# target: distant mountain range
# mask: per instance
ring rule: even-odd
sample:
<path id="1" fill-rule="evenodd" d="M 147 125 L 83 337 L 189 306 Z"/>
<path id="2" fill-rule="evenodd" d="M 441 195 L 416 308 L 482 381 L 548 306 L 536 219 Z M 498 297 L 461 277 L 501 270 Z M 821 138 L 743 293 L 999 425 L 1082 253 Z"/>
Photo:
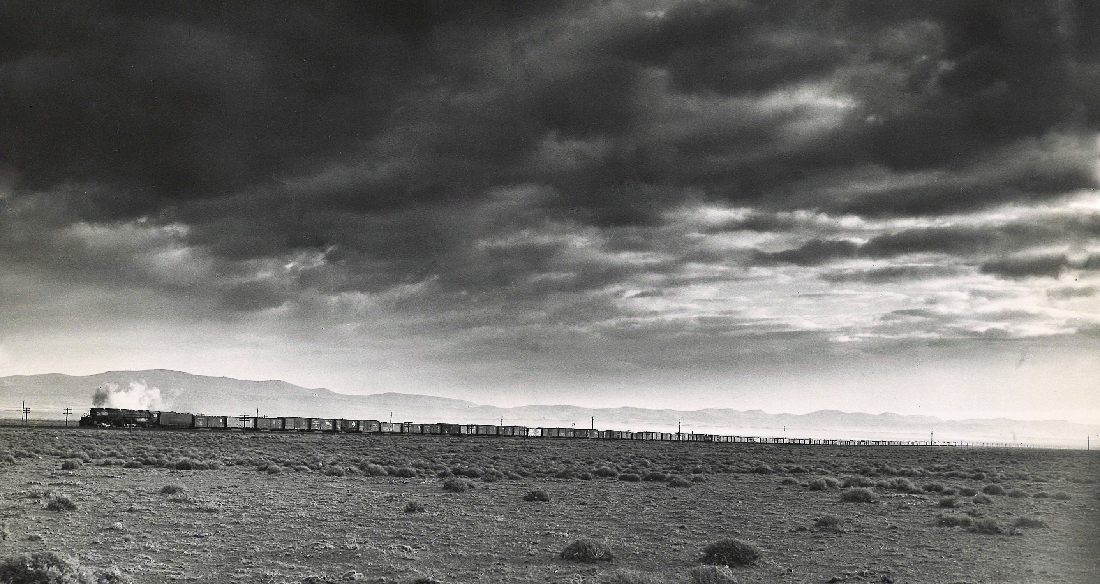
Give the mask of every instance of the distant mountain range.
<path id="1" fill-rule="evenodd" d="M 63 408 L 72 408 L 77 417 L 98 401 L 100 405 L 226 415 L 309 416 L 429 422 L 492 423 L 550 427 L 589 427 L 594 417 L 596 428 L 676 432 L 678 422 L 684 432 L 768 436 L 926 440 L 933 431 L 937 441 L 987 442 L 1014 442 L 1053 446 L 1083 447 L 1086 436 L 1100 434 L 1100 427 L 1060 421 L 1023 421 L 1000 418 L 994 419 L 944 420 L 929 416 L 853 413 L 825 410 L 804 414 L 770 414 L 759 410 L 707 409 L 688 411 L 628 407 L 612 408 L 587 408 L 565 405 L 536 405 L 506 408 L 476 404 L 468 401 L 423 395 L 392 393 L 349 395 L 322 389 L 305 388 L 282 381 L 252 381 L 195 375 L 171 370 L 113 371 L 87 376 L 51 374 L 0 377 L 0 409 L 6 418 L 17 418 L 22 399 L 32 408 L 32 417 L 60 419 Z"/>

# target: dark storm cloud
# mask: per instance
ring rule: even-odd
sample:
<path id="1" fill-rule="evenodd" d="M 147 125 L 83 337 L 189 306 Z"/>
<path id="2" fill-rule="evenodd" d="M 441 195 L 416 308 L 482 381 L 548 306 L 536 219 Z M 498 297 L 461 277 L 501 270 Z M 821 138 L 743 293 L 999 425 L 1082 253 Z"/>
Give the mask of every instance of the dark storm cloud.
<path id="1" fill-rule="evenodd" d="M 1100 294 L 1100 288 L 1089 286 L 1067 286 L 1048 290 L 1047 295 L 1052 298 L 1063 300 L 1078 298 L 1087 298 Z"/>
<path id="2" fill-rule="evenodd" d="M 627 289 L 647 290 L 637 297 L 659 298 L 661 286 L 733 278 L 738 263 L 820 266 L 839 259 L 888 258 L 917 253 L 963 256 L 1018 253 L 1044 242 L 1087 243 L 1097 237 L 1095 219 L 989 227 L 916 229 L 874 234 L 863 244 L 822 227 L 800 248 L 751 254 L 710 250 L 669 226 L 668 212 L 686 205 L 733 202 L 751 208 L 744 217 L 701 230 L 704 237 L 740 231 L 791 233 L 808 224 L 791 211 L 847 213 L 865 217 L 922 216 L 975 210 L 1010 201 L 1050 200 L 1095 185 L 1095 151 L 1100 53 L 1093 45 L 1099 18 L 1092 6 L 1033 2 L 674 2 L 649 9 L 593 3 L 396 0 L 331 2 L 234 2 L 9 3 L 0 22 L 0 138 L 5 258 L 68 279 L 156 289 L 185 296 L 209 296 L 220 310 L 250 312 L 315 301 L 314 295 L 371 294 L 421 286 L 391 302 L 399 310 L 442 315 L 436 326 L 489 326 L 502 315 L 574 323 L 623 313 L 611 298 Z M 829 272 L 826 281 L 880 281 L 943 276 L 953 268 L 888 266 L 865 272 Z M 1011 278 L 1043 266 L 1011 266 L 982 256 L 984 271 Z M 719 272 L 681 274 L 699 265 Z"/>
<path id="3" fill-rule="evenodd" d="M 911 280 L 920 280 L 943 277 L 958 276 L 966 271 L 960 267 L 937 265 L 902 265 L 862 270 L 838 270 L 821 273 L 820 278 L 830 282 L 859 282 L 878 283 Z"/>
<path id="4" fill-rule="evenodd" d="M 1100 237 L 1100 215 L 1082 215 L 1078 216 L 1061 216 L 991 225 L 973 226 L 912 228 L 876 236 L 863 243 L 856 243 L 848 240 L 814 239 L 795 248 L 776 252 L 754 252 L 752 261 L 763 265 L 790 264 L 804 266 L 813 266 L 839 260 L 858 258 L 891 258 L 908 254 L 945 254 L 964 259 L 971 259 L 985 255 L 1011 252 L 1046 244 L 1083 245 Z M 1011 273 L 1011 268 L 1001 269 L 993 266 L 989 273 Z"/>
<path id="5" fill-rule="evenodd" d="M 1021 279 L 1033 277 L 1040 277 L 1057 278 L 1065 269 L 1100 270 L 1100 255 L 1092 255 L 1082 259 L 1076 259 L 1063 254 L 1049 254 L 1046 255 L 1009 257 L 983 263 L 980 268 L 981 272 L 1011 279 Z"/>

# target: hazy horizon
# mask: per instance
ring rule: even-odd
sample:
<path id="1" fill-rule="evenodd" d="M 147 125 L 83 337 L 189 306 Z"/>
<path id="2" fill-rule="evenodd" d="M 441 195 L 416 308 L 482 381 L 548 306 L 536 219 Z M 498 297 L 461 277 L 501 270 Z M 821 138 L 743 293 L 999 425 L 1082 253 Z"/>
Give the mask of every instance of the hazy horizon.
<path id="1" fill-rule="evenodd" d="M 274 379 L 351 394 L 416 393 L 507 406 L 544 403 L 805 413 L 824 409 L 961 419 L 998 417 L 1100 423 L 1100 43 L 1100 11 L 1095 3 L 908 1 L 783 1 L 497 2 L 410 0 L 189 4 L 157 0 L 138 5 L 16 2 L 0 25 L 0 291 L 0 376 L 161 368 L 242 379 Z"/>

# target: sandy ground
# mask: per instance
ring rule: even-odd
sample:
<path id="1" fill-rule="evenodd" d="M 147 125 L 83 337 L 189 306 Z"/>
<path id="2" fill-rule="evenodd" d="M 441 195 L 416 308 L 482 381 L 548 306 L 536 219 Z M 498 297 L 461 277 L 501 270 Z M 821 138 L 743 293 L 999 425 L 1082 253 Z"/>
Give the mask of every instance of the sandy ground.
<path id="1" fill-rule="evenodd" d="M 707 543 L 734 537 L 755 545 L 761 553 L 756 564 L 733 569 L 739 582 L 1100 583 L 1100 452 L 691 444 L 644 444 L 602 441 L 316 435 L 224 434 L 151 431 L 0 429 L 0 556 L 46 550 L 68 553 L 90 568 L 116 568 L 135 582 L 301 582 L 310 576 L 332 581 L 411 582 L 426 576 L 442 582 L 600 582 L 617 570 L 637 570 L 670 582 L 687 582 Z M 874 503 L 843 502 L 841 485 L 812 490 L 813 480 L 824 477 L 887 482 L 902 477 L 918 488 L 914 493 L 873 485 Z M 567 544 L 582 537 L 606 544 L 615 562 L 592 565 L 564 561 L 557 556 Z M 989 535 L 937 524 L 939 515 L 993 520 L 1012 535 Z M 631 481 L 584 475 L 601 468 L 624 474 L 660 473 L 697 481 L 678 488 L 662 480 Z M 467 473 L 474 488 L 462 493 L 444 491 L 440 474 Z M 828 514 L 841 520 L 841 531 L 817 529 L 814 520 Z M 550 503 L 524 502 L 523 495 L 534 488 L 548 492 Z M 61 494 L 77 508 L 59 512 L 46 507 Z M 211 465 L 207 470 L 177 470 L 180 459 Z M 966 495 L 994 484 L 1012 494 Z M 1020 518 L 1040 519 L 1047 527 L 1013 527 Z M 424 512 L 404 512 L 410 500 L 423 504 Z M 371 477 L 365 469 L 388 468 L 392 474 Z M 77 469 L 61 470 L 64 460 L 82 461 Z M 956 508 L 940 507 L 944 498 L 955 498 Z M 175 494 L 161 492 L 165 485 L 182 489 Z"/>

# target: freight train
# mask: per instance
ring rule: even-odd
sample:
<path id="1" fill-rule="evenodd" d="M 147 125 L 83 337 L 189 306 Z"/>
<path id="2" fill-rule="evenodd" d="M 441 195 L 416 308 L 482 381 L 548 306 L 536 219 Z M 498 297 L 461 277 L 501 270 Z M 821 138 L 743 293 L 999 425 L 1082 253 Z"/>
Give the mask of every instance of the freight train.
<path id="1" fill-rule="evenodd" d="M 890 446 L 929 445 L 925 442 L 762 437 L 695 433 L 607 430 L 554 427 L 534 427 L 510 425 L 392 422 L 373 420 L 302 417 L 218 416 L 173 412 L 95 407 L 80 419 L 79 425 L 89 427 L 131 427 L 177 429 L 234 430 L 272 432 L 304 432 L 374 434 L 507 437 L 707 442 L 726 443 L 858 445 Z"/>

